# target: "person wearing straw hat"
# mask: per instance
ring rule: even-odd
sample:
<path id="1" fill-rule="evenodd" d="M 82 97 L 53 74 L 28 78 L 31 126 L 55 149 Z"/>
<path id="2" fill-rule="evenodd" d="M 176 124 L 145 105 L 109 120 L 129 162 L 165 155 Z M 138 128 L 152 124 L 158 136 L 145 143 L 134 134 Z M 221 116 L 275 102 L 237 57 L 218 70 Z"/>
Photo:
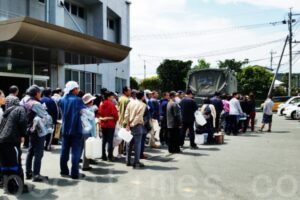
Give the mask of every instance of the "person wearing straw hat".
<path id="1" fill-rule="evenodd" d="M 82 155 L 83 149 L 85 153 L 85 144 L 86 140 L 90 137 L 96 137 L 96 128 L 95 111 L 98 109 L 96 105 L 94 105 L 94 100 L 97 98 L 88 93 L 82 97 L 82 99 L 87 108 L 82 110 L 82 115 L 81 119 L 84 118 L 89 123 L 91 128 L 87 131 L 83 131 L 82 146 L 81 153 Z M 90 163 L 91 160 L 86 158 L 85 154 L 84 152 L 83 159 L 82 170 L 84 171 L 88 171 L 92 169 L 89 165 L 93 163 Z M 92 162 L 95 163 L 95 162 L 96 161 Z"/>
<path id="2" fill-rule="evenodd" d="M 62 111 L 62 147 L 60 159 L 60 165 L 61 173 L 60 171 L 61 176 L 65 177 L 71 175 L 72 179 L 84 178 L 84 175 L 79 175 L 79 166 L 81 149 L 82 139 L 82 135 L 83 129 L 81 119 L 81 114 L 82 110 L 86 108 L 82 99 L 77 96 L 80 90 L 77 82 L 73 81 L 68 81 L 64 90 L 65 93 L 63 97 L 60 101 L 60 107 Z M 72 150 L 72 163 L 71 174 L 69 172 L 68 163 L 70 150 Z"/>

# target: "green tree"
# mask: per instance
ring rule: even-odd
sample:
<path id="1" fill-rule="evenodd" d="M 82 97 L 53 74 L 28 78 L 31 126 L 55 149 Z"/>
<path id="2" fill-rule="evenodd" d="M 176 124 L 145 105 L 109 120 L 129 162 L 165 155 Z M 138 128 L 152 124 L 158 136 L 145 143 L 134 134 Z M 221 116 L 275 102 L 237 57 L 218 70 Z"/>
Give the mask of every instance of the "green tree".
<path id="1" fill-rule="evenodd" d="M 186 89 L 186 81 L 187 75 L 191 68 L 192 62 L 193 61 L 189 61 L 171 60 L 164 60 L 157 69 L 157 73 L 161 82 L 161 88 L 162 92 L 173 90 L 182 90 Z"/>
<path id="2" fill-rule="evenodd" d="M 249 94 L 250 92 L 254 92 L 258 98 L 265 98 L 267 95 L 272 82 L 273 76 L 271 72 L 260 66 L 248 66 L 244 68 L 237 74 L 238 86 L 238 91 L 244 94 Z"/>
<path id="3" fill-rule="evenodd" d="M 193 69 L 206 69 L 210 68 L 210 63 L 206 62 L 205 59 L 199 59 L 197 65 L 194 66 Z"/>
<path id="4" fill-rule="evenodd" d="M 143 79 L 140 84 L 140 89 L 144 90 L 146 89 L 160 91 L 161 86 L 161 82 L 158 76 L 153 76 L 155 77 L 151 77 Z"/>
<path id="5" fill-rule="evenodd" d="M 139 88 L 139 84 L 135 78 L 134 77 L 130 77 L 130 85 L 131 89 L 135 89 L 138 90 Z"/>
<path id="6" fill-rule="evenodd" d="M 246 59 L 243 61 L 237 61 L 234 59 L 227 59 L 223 61 L 218 61 L 218 66 L 220 69 L 225 68 L 230 69 L 238 73 L 241 72 L 242 68 L 242 67 L 244 64 L 248 64 L 248 60 Z"/>

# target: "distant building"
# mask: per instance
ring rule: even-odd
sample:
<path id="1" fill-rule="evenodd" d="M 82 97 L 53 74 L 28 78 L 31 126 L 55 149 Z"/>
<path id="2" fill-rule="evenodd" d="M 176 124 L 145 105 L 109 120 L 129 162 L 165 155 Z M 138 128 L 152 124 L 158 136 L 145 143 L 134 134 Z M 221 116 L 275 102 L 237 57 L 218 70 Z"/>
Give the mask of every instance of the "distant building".
<path id="1" fill-rule="evenodd" d="M 129 26 L 130 22 L 130 2 L 126 0 L 0 0 L 0 88 L 6 91 L 10 85 L 14 84 L 19 86 L 23 93 L 30 84 L 36 84 L 42 86 L 49 86 L 53 88 L 59 87 L 63 87 L 67 81 L 72 80 L 79 82 L 81 88 L 84 92 L 99 93 L 101 88 L 105 87 L 112 91 L 121 92 L 122 87 L 129 84 L 129 80 L 130 68 L 129 64 L 130 40 Z"/>

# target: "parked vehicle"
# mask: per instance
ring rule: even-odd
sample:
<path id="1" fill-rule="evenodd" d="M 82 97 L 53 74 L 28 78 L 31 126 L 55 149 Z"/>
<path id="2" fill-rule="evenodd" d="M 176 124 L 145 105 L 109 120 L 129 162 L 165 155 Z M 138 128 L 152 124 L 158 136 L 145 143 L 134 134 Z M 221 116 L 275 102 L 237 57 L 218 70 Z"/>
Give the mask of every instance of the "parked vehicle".
<path id="1" fill-rule="evenodd" d="M 272 106 L 272 110 L 273 112 L 277 112 L 278 110 L 279 105 L 284 103 L 291 98 L 288 96 L 276 96 L 272 98 L 272 99 L 274 103 L 273 108 Z M 261 104 L 261 109 L 263 109 L 264 103 Z"/>
<path id="2" fill-rule="evenodd" d="M 293 119 L 291 120 L 300 119 L 298 118 L 297 117 L 297 113 L 299 109 L 300 111 L 300 103 L 296 103 L 298 104 L 292 104 L 288 106 L 287 106 L 283 112 L 284 116 L 288 119 Z"/>
<path id="3" fill-rule="evenodd" d="M 283 113 L 285 109 L 287 106 L 295 104 L 300 103 L 300 96 L 295 96 L 293 97 L 292 97 L 286 101 L 286 102 L 279 105 L 277 110 L 277 114 L 279 115 L 283 115 Z"/>

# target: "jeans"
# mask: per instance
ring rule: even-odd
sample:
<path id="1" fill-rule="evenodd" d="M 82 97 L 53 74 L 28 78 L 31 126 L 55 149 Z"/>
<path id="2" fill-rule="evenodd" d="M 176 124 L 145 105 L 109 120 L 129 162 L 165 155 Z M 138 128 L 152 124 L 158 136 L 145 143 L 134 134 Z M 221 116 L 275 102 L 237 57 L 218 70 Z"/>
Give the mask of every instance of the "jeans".
<path id="1" fill-rule="evenodd" d="M 194 123 L 195 122 L 187 122 L 189 123 L 184 122 L 182 127 L 181 134 L 180 142 L 180 146 L 184 146 L 184 144 L 187 128 L 189 131 L 189 136 L 190 142 L 190 146 L 196 146 L 195 141 Z"/>
<path id="2" fill-rule="evenodd" d="M 51 147 L 52 143 L 56 128 L 56 126 L 58 125 L 54 124 L 54 132 L 51 133 L 47 135 L 46 136 L 45 149 L 47 150 L 51 150 Z"/>
<path id="3" fill-rule="evenodd" d="M 108 144 L 108 158 L 111 159 L 113 158 L 113 143 L 115 128 L 102 128 L 102 132 L 103 136 L 102 141 L 102 158 L 107 158 L 106 153 L 106 144 Z"/>
<path id="4" fill-rule="evenodd" d="M 40 175 L 41 164 L 44 153 L 44 149 L 45 137 L 46 136 L 40 137 L 35 133 L 32 133 L 29 137 L 29 147 L 26 160 L 26 175 Z M 32 171 L 32 166 L 33 156 L 34 157 L 33 170 L 33 174 Z"/>
<path id="5" fill-rule="evenodd" d="M 67 164 L 69 160 L 70 149 L 73 149 L 71 150 L 72 156 L 72 161 L 71 176 L 77 178 L 79 175 L 79 165 L 81 150 L 82 138 L 82 134 L 79 133 L 75 135 L 68 135 L 64 134 L 62 137 L 62 148 L 61 152 L 60 161 L 61 174 L 64 175 L 69 175 L 69 169 Z"/>
<path id="6" fill-rule="evenodd" d="M 144 133 L 144 129 L 143 125 L 137 125 L 133 127 L 132 126 L 131 130 L 133 137 L 133 138 L 130 142 L 126 144 L 127 146 L 127 150 L 126 161 L 127 163 L 131 163 L 131 157 L 133 146 L 134 144 L 135 151 L 134 164 L 138 164 L 140 162 L 141 148 L 142 138 Z"/>

